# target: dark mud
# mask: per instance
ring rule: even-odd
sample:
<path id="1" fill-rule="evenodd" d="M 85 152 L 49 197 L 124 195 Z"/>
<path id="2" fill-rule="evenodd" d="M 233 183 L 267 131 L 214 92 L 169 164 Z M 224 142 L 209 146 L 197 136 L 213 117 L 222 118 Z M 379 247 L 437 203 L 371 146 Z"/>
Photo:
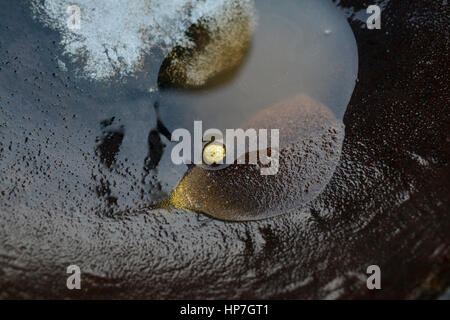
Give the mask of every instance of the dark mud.
<path id="1" fill-rule="evenodd" d="M 73 80 L 60 70 L 54 57 L 58 52 L 58 35 L 49 30 L 41 31 L 31 21 L 25 22 L 20 18 L 27 15 L 25 2 L 0 0 L 0 298 L 108 298 L 433 298 L 444 294 L 450 283 L 449 149 L 448 42 L 448 8 L 444 1 L 373 1 L 385 5 L 382 15 L 382 29 L 378 32 L 364 29 L 359 20 L 349 17 L 359 48 L 359 81 L 344 118 L 346 133 L 341 160 L 331 181 L 323 193 L 306 208 L 269 220 L 244 223 L 226 223 L 187 211 L 154 210 L 130 213 L 166 195 L 185 173 L 175 168 L 163 167 L 165 154 L 158 151 L 169 143 L 164 136 L 164 127 L 158 123 L 152 99 L 138 91 L 141 82 L 129 79 L 127 86 L 103 88 Z M 82 271 L 82 290 L 75 292 L 66 290 L 66 266 L 78 264 Z M 373 264 L 380 265 L 382 273 L 382 290 L 366 290 L 366 267 Z M 367 6 L 367 2 L 354 0 L 339 3 L 350 13 Z M 160 157 L 160 166 L 154 170 L 150 159 Z M 142 71 L 153 74 L 158 70 Z"/>
<path id="2" fill-rule="evenodd" d="M 242 161 L 246 160 L 245 164 L 233 164 L 220 170 L 212 170 L 204 166 L 196 166 L 184 177 L 171 196 L 171 203 L 179 207 L 207 214 L 218 219 L 233 221 L 248 221 L 269 218 L 286 213 L 290 210 L 304 205 L 318 196 L 330 180 L 340 158 L 344 133 L 344 127 L 327 107 L 318 103 L 306 95 L 298 95 L 290 99 L 287 99 L 258 113 L 242 127 L 256 129 L 278 129 L 281 133 L 279 148 L 260 149 L 242 156 Z M 271 169 L 260 161 L 268 155 L 277 159 L 276 167 L 272 162 Z M 252 155 L 255 159 L 256 165 L 249 162 Z M 269 172 L 263 173 L 264 166 Z M 277 157 L 274 152 L 279 152 Z"/>

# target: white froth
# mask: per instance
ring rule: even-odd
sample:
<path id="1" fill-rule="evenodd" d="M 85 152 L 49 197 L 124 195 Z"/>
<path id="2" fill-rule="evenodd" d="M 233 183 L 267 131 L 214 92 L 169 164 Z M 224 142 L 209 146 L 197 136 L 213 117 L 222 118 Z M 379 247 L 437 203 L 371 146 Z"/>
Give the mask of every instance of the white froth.
<path id="1" fill-rule="evenodd" d="M 215 16 L 221 11 L 224 16 L 238 2 L 240 6 L 251 11 L 253 7 L 253 0 L 112 0 L 32 0 L 32 8 L 35 18 L 47 26 L 60 32 L 64 52 L 73 62 L 82 61 L 81 76 L 97 80 L 105 80 L 113 76 L 123 76 L 130 75 L 138 69 L 144 57 L 152 47 L 158 47 L 167 52 L 177 45 L 190 46 L 185 34 L 186 30 L 200 19 Z M 70 29 L 67 22 L 70 16 L 67 12 L 67 7 L 77 5 L 81 11 L 81 27 L 77 29 Z"/>

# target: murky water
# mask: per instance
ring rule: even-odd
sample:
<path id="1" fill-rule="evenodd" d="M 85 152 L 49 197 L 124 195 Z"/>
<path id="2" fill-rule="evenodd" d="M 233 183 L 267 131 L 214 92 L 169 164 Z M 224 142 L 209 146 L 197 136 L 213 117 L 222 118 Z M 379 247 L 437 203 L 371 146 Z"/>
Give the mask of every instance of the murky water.
<path id="1" fill-rule="evenodd" d="M 171 132 L 178 128 L 192 129 L 194 120 L 202 120 L 204 128 L 240 128 L 253 117 L 277 102 L 294 97 L 300 93 L 307 95 L 331 110 L 337 122 L 341 122 L 355 85 L 358 62 L 356 43 L 352 32 L 342 13 L 330 1 L 285 1 L 281 4 L 274 1 L 244 1 L 235 9 L 235 0 L 191 4 L 188 0 L 180 0 L 178 4 L 169 5 L 159 1 L 129 4 L 120 0 L 113 9 L 108 1 L 97 3 L 94 11 L 91 2 L 80 2 L 82 27 L 74 31 L 67 27 L 66 1 L 32 2 L 24 22 L 34 29 L 33 39 L 40 39 L 44 33 L 51 38 L 54 48 L 39 57 L 39 72 L 54 78 L 47 89 L 57 97 L 53 112 L 48 112 L 50 95 L 39 92 L 43 85 L 35 85 L 38 104 L 28 101 L 22 103 L 28 114 L 36 114 L 25 126 L 38 127 L 45 125 L 49 142 L 45 147 L 28 144 L 30 148 L 56 155 L 61 153 L 60 145 L 73 146 L 85 161 L 77 163 L 80 173 L 75 179 L 72 175 L 64 178 L 64 188 L 61 189 L 60 173 L 57 160 L 50 157 L 44 164 L 55 168 L 45 181 L 46 189 L 55 191 L 48 198 L 56 197 L 54 205 L 59 206 L 65 201 L 57 200 L 69 194 L 79 203 L 79 186 L 86 190 L 83 203 L 86 211 L 116 213 L 150 207 L 167 199 L 186 173 L 187 166 L 173 164 L 169 153 L 174 144 L 169 141 Z M 241 58 L 232 64 L 234 69 L 215 85 L 206 84 L 197 90 L 175 90 L 157 87 L 164 58 L 176 47 L 190 48 L 205 37 L 201 32 L 190 36 L 190 25 L 203 20 L 211 40 L 202 54 L 194 51 L 190 76 L 205 74 L 205 69 L 215 70 L 227 67 L 226 63 L 214 62 L 232 54 Z M 41 196 L 30 190 L 40 189 L 41 180 L 27 187 L 28 198 L 40 203 Z M 325 163 L 314 172 L 330 172 L 321 184 L 326 185 L 337 163 L 338 157 L 330 169 Z M 26 90 L 30 83 L 22 79 L 16 89 Z M 202 62 L 196 66 L 193 62 L 197 55 Z M 46 113 L 46 122 L 42 123 L 40 113 Z M 27 153 L 22 147 L 17 147 L 18 154 Z M 238 29 L 229 28 L 226 24 L 236 24 Z M 334 152 L 340 155 L 341 143 Z M 14 41 L 8 33 L 5 41 Z M 298 141 L 308 138 L 299 134 Z M 66 94 L 70 85 L 74 92 Z M 193 6 L 192 10 L 184 9 L 188 6 Z M 248 195 L 255 199 L 259 195 Z"/>
<path id="2" fill-rule="evenodd" d="M 228 220 L 240 220 L 266 218 L 284 213 L 297 206 L 304 205 L 316 197 L 329 181 L 339 160 L 344 132 L 340 124 L 356 83 L 358 64 L 358 53 L 353 33 L 341 12 L 329 1 L 257 1 L 255 7 L 257 22 L 251 41 L 250 48 L 239 69 L 221 83 L 198 90 L 162 90 L 160 102 L 162 122 L 171 130 L 186 128 L 192 132 L 194 121 L 202 120 L 203 130 L 214 128 L 221 130 L 248 127 L 247 123 L 277 102 L 291 100 L 285 104 L 297 105 L 288 109 L 283 104 L 264 115 L 257 129 L 279 129 L 282 146 L 281 169 L 274 179 L 255 175 L 255 168 L 230 167 L 223 172 L 211 172 L 196 168 L 183 181 L 171 199 L 176 205 Z M 335 116 L 313 116 L 327 114 L 328 108 Z M 300 92 L 306 96 L 296 98 Z M 320 137 L 324 142 L 314 141 Z M 332 130 L 340 133 L 333 136 Z M 317 102 L 312 102 L 308 97 L 312 98 Z"/>
<path id="3" fill-rule="evenodd" d="M 447 87 L 442 66 L 446 58 L 448 31 L 442 16 L 446 5 L 439 1 L 427 2 L 374 0 L 383 10 L 383 31 L 369 31 L 364 28 L 365 7 L 359 1 L 340 1 L 339 12 L 346 12 L 358 42 L 360 62 L 359 79 L 353 98 L 346 111 L 346 98 L 342 97 L 342 108 L 333 104 L 333 97 L 301 87 L 306 93 L 332 110 L 340 122 L 345 111 L 346 135 L 340 160 L 331 180 L 321 194 L 307 205 L 280 217 L 252 222 L 228 223 L 186 210 L 136 210 L 167 198 L 187 171 L 171 164 L 165 129 L 190 124 L 193 115 L 213 120 L 187 98 L 183 100 L 170 93 L 147 92 L 157 81 L 159 68 L 151 68 L 153 59 L 163 60 L 165 55 L 153 50 L 139 64 L 109 78 L 111 68 L 102 69 L 110 81 L 91 81 L 81 75 L 85 71 L 83 61 L 74 61 L 65 50 L 61 33 L 33 18 L 30 2 L 0 0 L 0 274 L 0 297 L 5 298 L 109 298 L 359 298 L 402 298 L 435 297 L 448 289 L 449 233 L 448 142 Z M 374 263 L 383 271 L 383 289 L 375 292 L 365 290 L 366 268 Z M 75 262 L 83 272 L 82 290 L 67 292 L 65 268 Z M 254 41 L 245 62 L 233 80 L 216 88 L 218 93 L 231 87 L 249 66 L 256 46 Z M 163 109 L 176 105 L 184 106 L 186 117 L 167 119 Z M 219 127 L 235 123 L 233 115 L 221 114 L 224 122 L 208 122 Z M 259 93 L 253 96 L 255 111 L 277 104 L 273 100 L 261 105 L 256 102 Z M 336 31 L 317 28 L 317 37 L 332 38 Z M 291 44 L 288 38 L 279 36 L 270 41 Z M 158 124 L 154 103 L 158 102 L 162 120 Z M 333 56 L 330 63 L 341 61 L 342 56 Z M 333 8 L 333 1 L 324 1 L 324 6 Z M 192 98 L 205 95 L 201 92 L 194 92 Z M 107 20 L 112 21 L 120 16 L 114 15 Z"/>
<path id="4" fill-rule="evenodd" d="M 324 104 L 333 111 L 338 119 L 342 119 L 356 83 L 358 64 L 358 56 L 355 38 L 343 14 L 330 1 L 276 1 L 264 0 L 255 2 L 257 21 L 248 55 L 233 78 L 223 84 L 206 90 L 183 92 L 163 92 L 161 98 L 161 118 L 169 129 L 184 128 L 192 129 L 194 120 L 202 120 L 204 128 L 239 128 L 258 112 L 284 99 L 291 98 L 300 93 L 304 93 Z"/>

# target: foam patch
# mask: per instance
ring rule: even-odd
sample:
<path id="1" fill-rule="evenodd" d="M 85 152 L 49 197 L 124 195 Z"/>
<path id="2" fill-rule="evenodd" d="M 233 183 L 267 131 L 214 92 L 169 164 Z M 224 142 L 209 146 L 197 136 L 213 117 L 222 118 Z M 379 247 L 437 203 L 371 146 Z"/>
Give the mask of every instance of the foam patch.
<path id="1" fill-rule="evenodd" d="M 248 12 L 253 12 L 253 0 L 153 0 L 118 0 L 114 1 L 104 0 L 93 1 L 89 0 L 32 0 L 31 4 L 34 18 L 49 27 L 60 32 L 64 52 L 74 63 L 81 62 L 82 66 L 79 71 L 80 76 L 96 80 L 107 80 L 113 77 L 122 77 L 134 73 L 141 67 L 144 56 L 154 47 L 160 48 L 165 52 L 169 52 L 176 45 L 187 47 L 192 45 L 186 34 L 188 28 L 201 19 L 217 23 L 229 20 L 227 16 L 233 13 L 237 3 Z M 74 5 L 80 7 L 80 29 L 69 28 L 68 21 L 71 15 L 67 11 L 69 7 Z M 216 19 L 219 13 L 224 19 Z M 209 27 L 213 30 L 217 27 L 213 25 Z"/>

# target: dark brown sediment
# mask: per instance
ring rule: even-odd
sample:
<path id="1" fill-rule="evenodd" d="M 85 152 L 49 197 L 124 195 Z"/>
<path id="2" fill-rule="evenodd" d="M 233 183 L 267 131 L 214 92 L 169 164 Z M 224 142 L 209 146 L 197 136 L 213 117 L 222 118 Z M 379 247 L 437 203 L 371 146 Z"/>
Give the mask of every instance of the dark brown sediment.
<path id="1" fill-rule="evenodd" d="M 294 208 L 304 205 L 316 197 L 323 189 L 331 178 L 340 156 L 344 134 L 344 128 L 326 106 L 316 102 L 306 95 L 301 94 L 281 102 L 262 111 L 244 125 L 243 129 L 278 129 L 280 134 L 279 157 L 279 169 L 274 175 L 262 175 L 258 164 L 234 164 L 221 170 L 209 170 L 199 166 L 194 167 L 182 180 L 171 196 L 171 202 L 178 207 L 195 210 L 223 220 L 242 221 L 263 219 L 285 213 Z"/>
<path id="2" fill-rule="evenodd" d="M 233 77 L 245 59 L 250 47 L 255 20 L 253 9 L 247 4 L 241 5 L 237 0 L 220 10 L 217 15 L 207 19 L 202 19 L 197 23 L 191 26 L 187 32 L 187 36 L 194 44 L 190 46 L 176 46 L 163 61 L 158 76 L 158 87 L 165 89 L 169 88 L 188 89 L 199 89 L 210 88 L 225 83 Z"/>

